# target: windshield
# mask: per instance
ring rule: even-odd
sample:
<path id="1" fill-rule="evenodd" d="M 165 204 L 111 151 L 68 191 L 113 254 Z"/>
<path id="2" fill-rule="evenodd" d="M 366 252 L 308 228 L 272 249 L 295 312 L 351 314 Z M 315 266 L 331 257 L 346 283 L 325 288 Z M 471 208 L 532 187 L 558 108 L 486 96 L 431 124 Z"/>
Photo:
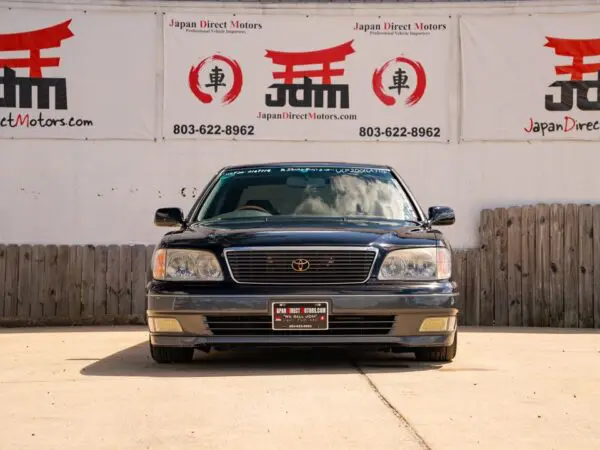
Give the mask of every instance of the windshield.
<path id="1" fill-rule="evenodd" d="M 418 214 L 408 197 L 389 169 L 367 168 L 331 167 L 306 167 L 258 168 L 225 171 L 212 189 L 195 219 L 196 221 L 219 220 L 235 220 L 253 218 L 291 218 L 295 217 L 361 219 L 378 219 L 400 221 L 418 221 Z"/>

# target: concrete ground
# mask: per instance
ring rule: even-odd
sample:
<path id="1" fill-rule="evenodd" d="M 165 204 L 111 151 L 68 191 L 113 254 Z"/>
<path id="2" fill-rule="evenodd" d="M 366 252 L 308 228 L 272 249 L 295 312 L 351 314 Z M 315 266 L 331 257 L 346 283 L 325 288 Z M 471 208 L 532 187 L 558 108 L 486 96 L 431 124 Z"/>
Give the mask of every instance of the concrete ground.
<path id="1" fill-rule="evenodd" d="M 183 366 L 158 366 L 149 358 L 145 328 L 97 328 L 0 329 L 0 446 L 1 450 L 242 449 L 330 449 L 351 450 L 472 449 L 600 449 L 600 331 L 461 329 L 458 354 L 453 363 L 443 365 L 414 362 L 412 355 L 352 354 L 336 351 L 258 351 L 247 353 L 217 353 Z"/>

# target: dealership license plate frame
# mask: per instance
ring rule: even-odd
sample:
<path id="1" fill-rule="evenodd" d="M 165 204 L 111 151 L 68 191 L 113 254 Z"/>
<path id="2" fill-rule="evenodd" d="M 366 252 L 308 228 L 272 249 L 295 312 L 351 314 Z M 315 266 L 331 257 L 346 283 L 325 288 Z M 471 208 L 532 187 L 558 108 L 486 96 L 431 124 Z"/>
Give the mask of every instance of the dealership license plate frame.
<path id="1" fill-rule="evenodd" d="M 325 300 L 292 301 L 285 301 L 273 300 L 271 303 L 270 312 L 272 320 L 272 330 L 277 331 L 301 331 L 305 332 L 318 331 L 325 331 L 329 330 L 330 303 Z M 277 307 L 288 306 L 292 305 L 294 306 L 315 307 L 325 307 L 324 320 L 324 327 L 312 326 L 314 327 L 289 327 L 289 321 L 284 321 L 282 322 L 276 321 L 276 314 L 275 312 Z M 318 319 L 310 323 L 320 324 Z M 281 326 L 287 322 L 288 326 Z"/>

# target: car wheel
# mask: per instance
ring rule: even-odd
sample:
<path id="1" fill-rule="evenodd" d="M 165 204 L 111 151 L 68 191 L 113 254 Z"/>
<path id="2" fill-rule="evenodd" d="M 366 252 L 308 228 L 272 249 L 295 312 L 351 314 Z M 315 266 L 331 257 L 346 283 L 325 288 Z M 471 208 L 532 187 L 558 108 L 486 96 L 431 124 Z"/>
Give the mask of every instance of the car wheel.
<path id="1" fill-rule="evenodd" d="M 429 348 L 417 349 L 415 351 L 415 356 L 418 361 L 441 362 L 451 362 L 455 357 L 457 352 L 458 330 L 455 335 L 453 344 L 449 346 Z"/>
<path id="2" fill-rule="evenodd" d="M 185 363 L 193 361 L 194 352 L 194 348 L 180 347 L 169 347 L 155 346 L 150 344 L 150 353 L 155 362 L 162 364 L 173 363 Z"/>

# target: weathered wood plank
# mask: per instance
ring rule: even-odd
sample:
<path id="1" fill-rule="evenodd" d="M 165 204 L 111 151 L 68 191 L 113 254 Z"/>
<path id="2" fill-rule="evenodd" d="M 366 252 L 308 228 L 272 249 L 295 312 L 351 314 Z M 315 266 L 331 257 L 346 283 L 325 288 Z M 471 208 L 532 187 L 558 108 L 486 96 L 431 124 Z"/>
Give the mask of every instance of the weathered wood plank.
<path id="1" fill-rule="evenodd" d="M 481 326 L 490 326 L 494 325 L 494 297 L 495 289 L 494 285 L 495 279 L 494 252 L 494 210 L 482 210 L 480 217 L 480 286 L 481 290 L 480 295 L 480 311 L 479 318 Z"/>
<path id="2" fill-rule="evenodd" d="M 550 205 L 550 265 L 547 269 L 549 285 L 548 294 L 549 292 L 548 302 L 550 315 L 549 320 L 549 326 L 554 327 L 564 327 L 564 259 L 565 211 L 564 205 L 556 204 Z"/>
<path id="3" fill-rule="evenodd" d="M 83 246 L 75 245 L 69 248 L 69 262 L 67 284 L 68 315 L 74 322 L 81 317 L 83 307 L 82 300 L 82 285 L 83 263 Z"/>
<path id="4" fill-rule="evenodd" d="M 57 260 L 58 272 L 56 288 L 56 313 L 57 317 L 69 317 L 69 302 L 68 289 L 69 267 L 69 260 L 70 246 L 66 245 L 58 245 L 58 258 Z"/>
<path id="5" fill-rule="evenodd" d="M 465 320 L 466 324 L 470 326 L 479 326 L 481 322 L 480 296 L 482 291 L 480 281 L 481 258 L 479 248 L 467 250 L 465 257 L 466 293 L 467 300 Z"/>
<path id="6" fill-rule="evenodd" d="M 460 249 L 457 253 L 457 263 L 460 267 L 456 274 L 458 283 L 460 283 L 459 288 L 460 292 L 459 295 L 461 307 L 460 315 L 458 324 L 461 326 L 469 325 L 467 314 L 469 307 L 469 302 L 470 302 L 468 289 L 469 289 L 467 258 L 469 249 Z"/>
<path id="7" fill-rule="evenodd" d="M 504 208 L 498 208 L 494 210 L 494 265 L 496 278 L 494 282 L 494 324 L 497 326 L 508 326 L 509 323 L 508 318 L 509 305 L 508 300 L 508 283 L 507 260 L 507 210 Z"/>
<path id="8" fill-rule="evenodd" d="M 28 244 L 23 244 L 19 246 L 19 268 L 17 295 L 17 317 L 24 318 L 22 317 L 29 318 L 31 311 L 31 299 L 32 295 L 31 290 L 31 270 L 32 246 Z"/>
<path id="9" fill-rule="evenodd" d="M 574 204 L 567 204 L 565 207 L 565 224 L 564 247 L 564 266 L 565 270 L 564 281 L 564 327 L 575 328 L 579 326 L 579 283 L 578 279 L 579 271 L 579 242 L 579 206 Z"/>
<path id="10" fill-rule="evenodd" d="M 536 248 L 535 271 L 536 275 L 534 316 L 533 319 L 534 326 L 538 326 L 547 327 L 549 323 L 550 309 L 548 304 L 549 292 L 549 280 L 547 268 L 550 266 L 550 239 L 549 216 L 549 206 L 545 204 L 540 204 L 536 206 Z"/>
<path id="11" fill-rule="evenodd" d="M 595 205 L 593 208 L 593 230 L 594 252 L 594 284 L 593 288 L 594 292 L 594 328 L 600 328 L 600 205 Z M 1 272 L 1 266 L 0 268 L 0 274 Z"/>
<path id="12" fill-rule="evenodd" d="M 4 306 L 5 317 L 17 317 L 18 311 L 18 287 L 19 265 L 19 246 L 13 244 L 9 244 L 6 249 L 5 275 Z"/>
<path id="13" fill-rule="evenodd" d="M 123 316 L 130 315 L 132 311 L 132 249 L 130 245 L 121 245 L 120 248 L 119 275 L 118 300 L 118 312 L 119 316 Z"/>
<path id="14" fill-rule="evenodd" d="M 516 207 L 510 207 L 507 213 L 507 265 L 508 279 L 507 288 L 508 310 L 508 325 L 513 326 L 522 326 L 522 259 L 521 255 L 522 245 L 521 239 L 522 233 L 522 208 Z"/>
<path id="15" fill-rule="evenodd" d="M 107 301 L 106 303 L 107 307 L 106 311 L 107 315 L 112 316 L 118 315 L 119 285 L 120 259 L 120 248 L 116 245 L 110 245 L 108 248 L 108 254 L 106 278 L 107 290 Z"/>
<path id="16" fill-rule="evenodd" d="M 522 221 L 521 240 L 522 248 L 521 252 L 522 264 L 522 281 L 521 285 L 522 305 L 522 320 L 523 326 L 533 326 L 536 299 L 535 294 L 535 280 L 536 228 L 536 220 L 535 207 L 531 205 L 527 205 L 522 210 Z"/>
<path id="17" fill-rule="evenodd" d="M 6 250 L 6 246 L 0 243 L 0 317 L 5 317 L 5 307 L 4 303 L 5 293 L 5 286 L 6 264 L 6 257 L 7 259 Z"/>
<path id="18" fill-rule="evenodd" d="M 451 264 L 452 268 L 452 277 L 453 281 L 457 283 L 458 294 L 455 298 L 456 303 L 459 308 L 458 321 L 458 325 L 464 325 L 464 301 L 463 282 L 462 278 L 463 274 L 463 269 L 461 261 L 461 257 L 464 252 L 463 250 L 453 249 L 452 254 L 452 260 Z"/>
<path id="19" fill-rule="evenodd" d="M 46 248 L 42 245 L 35 245 L 32 250 L 31 277 L 31 309 L 30 316 L 32 320 L 38 319 L 43 316 L 44 286 Z"/>
<path id="20" fill-rule="evenodd" d="M 147 248 L 143 245 L 134 245 L 132 251 L 132 314 L 145 314 L 146 308 L 146 293 L 147 271 Z"/>
<path id="21" fill-rule="evenodd" d="M 87 245 L 82 247 L 82 273 L 81 286 L 82 298 L 81 300 L 82 304 L 81 317 L 86 318 L 94 316 L 94 301 L 95 279 L 95 248 L 91 245 Z"/>
<path id="22" fill-rule="evenodd" d="M 463 312 L 461 314 L 464 325 L 467 325 L 467 317 L 466 313 L 470 307 L 469 302 L 470 302 L 467 290 L 468 286 L 468 275 L 467 256 L 470 249 L 463 249 L 460 254 L 461 276 L 461 299 Z M 470 250 L 479 252 L 478 248 Z"/>
<path id="23" fill-rule="evenodd" d="M 104 317 L 107 313 L 107 275 L 108 253 L 108 248 L 103 245 L 95 247 L 94 272 L 94 317 Z"/>
<path id="24" fill-rule="evenodd" d="M 146 247 L 147 261 L 147 282 L 151 281 L 152 275 L 151 273 L 152 269 L 151 270 L 152 264 L 152 259 L 154 251 L 155 246 L 153 245 L 149 245 Z"/>
<path id="25" fill-rule="evenodd" d="M 48 245 L 45 249 L 46 257 L 45 270 L 43 278 L 42 294 L 43 318 L 56 317 L 56 310 L 58 275 L 58 246 L 54 245 Z"/>
<path id="26" fill-rule="evenodd" d="M 593 300 L 594 296 L 593 291 L 593 231 L 592 227 L 593 219 L 593 211 L 591 205 L 581 205 L 579 209 L 579 328 L 593 328 L 594 324 Z"/>

